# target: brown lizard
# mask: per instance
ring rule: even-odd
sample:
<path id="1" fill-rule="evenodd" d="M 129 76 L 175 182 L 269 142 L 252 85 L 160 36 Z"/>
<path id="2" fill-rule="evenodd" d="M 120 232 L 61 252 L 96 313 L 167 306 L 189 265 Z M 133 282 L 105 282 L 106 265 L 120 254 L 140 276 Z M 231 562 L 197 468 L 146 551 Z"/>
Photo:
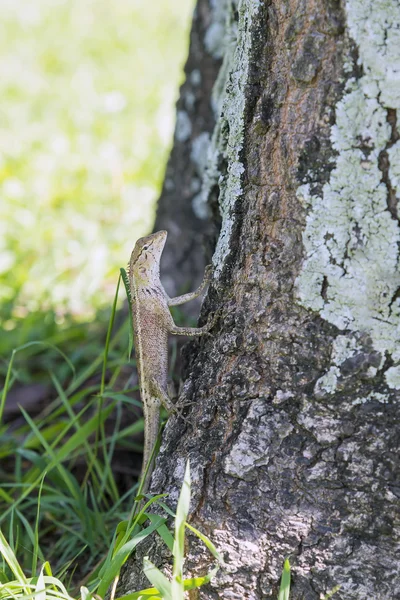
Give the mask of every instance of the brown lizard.
<path id="1" fill-rule="evenodd" d="M 168 371 L 168 334 L 190 336 L 202 336 L 211 329 L 213 322 L 200 328 L 180 327 L 175 325 L 168 307 L 179 305 L 198 297 L 211 279 L 211 266 L 207 267 L 203 281 L 197 291 L 173 298 L 169 298 L 160 281 L 160 260 L 167 236 L 167 231 L 160 231 L 137 240 L 129 264 L 129 287 L 134 333 L 134 341 L 140 391 L 144 415 L 144 450 L 141 476 L 142 484 L 141 492 L 145 493 L 149 485 L 154 464 L 154 457 L 147 468 L 158 435 L 161 404 L 165 407 L 169 414 L 174 411 L 174 406 L 169 397 L 167 389 Z"/>

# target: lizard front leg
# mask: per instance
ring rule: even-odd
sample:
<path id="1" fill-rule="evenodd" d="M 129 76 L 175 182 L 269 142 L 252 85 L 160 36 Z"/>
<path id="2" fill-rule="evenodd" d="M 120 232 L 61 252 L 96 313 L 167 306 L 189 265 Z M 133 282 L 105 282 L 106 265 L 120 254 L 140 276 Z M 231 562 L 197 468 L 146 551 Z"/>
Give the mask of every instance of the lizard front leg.
<path id="1" fill-rule="evenodd" d="M 173 335 L 192 336 L 201 336 L 206 334 L 210 332 L 215 323 L 217 315 L 214 315 L 212 319 L 203 327 L 181 327 L 176 325 L 173 320 L 172 316 L 169 314 L 166 325 L 168 333 Z"/>
<path id="2" fill-rule="evenodd" d="M 200 336 L 210 332 L 211 326 L 208 324 L 204 326 L 199 328 L 185 327 L 179 327 L 174 324 L 169 330 L 169 333 L 173 335 L 192 336 Z"/>
<path id="3" fill-rule="evenodd" d="M 208 265 L 205 270 L 205 272 L 203 280 L 199 287 L 193 292 L 188 293 L 183 295 L 168 299 L 168 306 L 175 306 L 183 304 L 192 300 L 198 297 L 202 293 L 206 286 L 210 283 L 212 272 L 212 266 Z"/>

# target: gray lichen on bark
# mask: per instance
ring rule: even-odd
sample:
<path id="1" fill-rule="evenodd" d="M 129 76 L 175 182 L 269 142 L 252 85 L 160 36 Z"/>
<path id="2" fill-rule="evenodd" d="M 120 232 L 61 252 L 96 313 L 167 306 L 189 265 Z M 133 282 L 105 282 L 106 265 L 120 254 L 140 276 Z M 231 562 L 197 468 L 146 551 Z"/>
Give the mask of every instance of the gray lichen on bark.
<path id="1" fill-rule="evenodd" d="M 349 207 L 331 214 L 327 205 L 296 204 L 294 195 L 304 173 L 316 196 L 335 182 L 340 153 L 334 132 L 342 132 L 350 146 L 346 167 L 354 167 L 353 152 L 359 157 L 359 139 L 353 151 L 350 137 L 376 125 L 378 149 L 363 146 L 362 164 L 355 172 L 365 198 L 384 231 L 378 231 L 378 251 L 383 246 L 394 253 L 387 262 L 392 278 L 384 277 L 394 299 L 397 283 L 397 224 L 387 206 L 387 187 L 378 190 L 380 205 L 370 198 L 383 177 L 376 164 L 373 181 L 367 163 L 385 148 L 395 165 L 392 132 L 382 107 L 357 95 L 359 75 L 349 56 L 357 50 L 345 32 L 339 5 L 326 1 L 319 23 L 315 16 L 322 7 L 298 2 L 296 6 L 242 2 L 239 11 L 234 52 L 224 59 L 229 71 L 219 102 L 222 115 L 214 133 L 210 167 L 212 185 L 218 180 L 223 229 L 213 261 L 217 267 L 214 295 L 224 297 L 225 319 L 217 341 L 207 343 L 207 350 L 191 361 L 182 396 L 202 403 L 195 415 L 197 441 L 179 443 L 192 458 L 196 474 L 194 519 L 218 542 L 229 566 L 208 592 L 200 592 L 200 598 L 274 598 L 284 555 L 292 555 L 294 570 L 293 598 L 315 598 L 340 583 L 339 599 L 385 598 L 396 589 L 397 566 L 392 562 L 396 500 L 392 462 L 381 455 L 396 442 L 393 412 L 396 395 L 386 393 L 382 367 L 384 352 L 370 328 L 361 326 L 344 327 L 320 314 L 326 323 L 320 322 L 308 291 L 301 297 L 301 282 L 308 265 L 307 242 L 302 256 L 298 236 L 305 221 L 303 244 L 307 237 L 311 221 L 335 221 L 335 229 L 349 227 Z M 330 298 L 329 278 L 319 280 L 318 301 Z M 352 119 L 344 108 L 349 92 L 358 103 Z M 353 237 L 341 234 L 338 245 L 343 253 L 356 234 L 350 226 Z M 295 280 L 303 305 L 315 315 L 296 309 Z M 172 430 L 166 434 L 166 454 L 175 437 Z M 367 208 L 370 230 L 375 231 Z M 346 183 L 354 176 L 348 169 Z M 329 234 L 322 242 L 332 244 Z M 193 564 L 199 564 L 198 550 Z M 364 297 L 357 308 L 362 311 Z"/>
<path id="2" fill-rule="evenodd" d="M 217 113 L 217 121 L 209 149 L 200 198 L 204 204 L 208 204 L 210 191 L 217 183 L 219 188 L 218 204 L 222 220 L 216 250 L 213 257 L 213 263 L 217 275 L 222 270 L 232 242 L 232 234 L 235 208 L 243 193 L 242 178 L 244 167 L 241 155 L 243 150 L 245 121 L 246 89 L 249 77 L 252 48 L 252 30 L 261 6 L 260 0 L 235 0 L 229 3 L 222 0 L 219 4 L 218 18 L 220 23 L 224 15 L 226 25 L 220 48 L 223 53 L 223 63 L 213 91 L 214 109 Z M 220 164 L 227 166 L 226 170 L 221 168 Z"/>
<path id="3" fill-rule="evenodd" d="M 362 77 L 347 80 L 345 93 L 336 108 L 336 121 L 331 130 L 331 141 L 336 152 L 335 165 L 329 180 L 323 187 L 321 195 L 314 193 L 315 187 L 312 171 L 306 174 L 307 183 L 298 188 L 298 196 L 309 209 L 303 239 L 306 252 L 305 261 L 297 281 L 299 297 L 303 305 L 316 311 L 325 319 L 342 330 L 363 331 L 370 335 L 375 349 L 381 353 L 382 367 L 386 352 L 397 365 L 391 366 L 386 379 L 388 386 L 397 389 L 400 385 L 400 273 L 399 266 L 400 230 L 398 217 L 388 206 L 388 183 L 397 187 L 399 167 L 398 143 L 394 143 L 392 125 L 388 119 L 388 111 L 400 108 L 400 49 L 399 6 L 397 1 L 347 0 L 346 7 L 349 32 L 358 49 L 358 66 L 363 68 Z M 388 151 L 389 164 L 386 182 L 381 178 L 380 157 L 383 151 Z M 335 390 L 332 367 L 330 373 L 330 394 Z"/>

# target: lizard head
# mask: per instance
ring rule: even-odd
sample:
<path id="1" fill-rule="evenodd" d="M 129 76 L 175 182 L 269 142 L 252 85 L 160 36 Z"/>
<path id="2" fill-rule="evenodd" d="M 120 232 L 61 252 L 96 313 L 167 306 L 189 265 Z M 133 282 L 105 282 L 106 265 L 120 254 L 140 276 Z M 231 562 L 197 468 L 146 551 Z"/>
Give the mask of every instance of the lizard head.
<path id="1" fill-rule="evenodd" d="M 146 274 L 154 271 L 155 268 L 158 273 L 161 255 L 167 238 L 167 231 L 163 230 L 139 239 L 138 238 L 132 253 L 129 265 L 129 270 L 132 275 L 145 276 Z"/>

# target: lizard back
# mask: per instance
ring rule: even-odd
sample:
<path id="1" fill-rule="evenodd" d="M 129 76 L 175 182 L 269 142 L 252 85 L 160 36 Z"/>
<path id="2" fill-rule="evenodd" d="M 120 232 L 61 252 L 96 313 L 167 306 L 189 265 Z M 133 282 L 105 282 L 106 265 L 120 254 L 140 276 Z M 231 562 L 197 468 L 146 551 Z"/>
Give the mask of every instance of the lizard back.
<path id="1" fill-rule="evenodd" d="M 144 416 L 144 447 L 142 472 L 141 476 L 142 480 L 158 435 L 160 410 L 162 399 L 162 394 L 166 394 L 168 371 L 168 333 L 165 321 L 165 313 L 169 311 L 166 294 L 161 284 L 159 274 L 160 260 L 166 237 L 166 232 L 159 232 L 138 240 L 132 253 L 129 268 L 129 276 L 131 299 L 132 318 L 134 330 L 134 342 L 139 384 Z M 153 465 L 148 466 L 146 481 L 142 481 L 142 492 L 145 493 L 149 484 Z"/>

